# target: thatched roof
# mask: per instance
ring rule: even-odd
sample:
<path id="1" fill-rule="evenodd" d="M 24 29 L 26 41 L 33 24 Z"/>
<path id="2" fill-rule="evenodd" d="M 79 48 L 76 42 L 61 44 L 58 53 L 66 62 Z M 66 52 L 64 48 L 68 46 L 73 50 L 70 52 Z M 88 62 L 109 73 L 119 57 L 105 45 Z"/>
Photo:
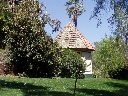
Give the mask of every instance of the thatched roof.
<path id="1" fill-rule="evenodd" d="M 73 48 L 77 49 L 75 48 L 84 49 L 91 50 L 95 50 L 95 49 L 92 45 L 91 43 L 90 45 L 90 43 L 82 34 L 75 26 L 74 24 L 70 23 L 68 23 L 60 32 L 56 37 L 54 41 L 58 43 L 60 47 L 61 46 L 63 48 Z"/>

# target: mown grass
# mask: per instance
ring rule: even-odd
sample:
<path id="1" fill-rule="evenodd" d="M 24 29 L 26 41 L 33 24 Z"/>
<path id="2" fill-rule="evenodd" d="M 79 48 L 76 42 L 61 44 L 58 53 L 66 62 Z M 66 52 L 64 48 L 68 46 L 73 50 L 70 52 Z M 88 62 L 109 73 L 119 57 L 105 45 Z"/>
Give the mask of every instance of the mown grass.
<path id="1" fill-rule="evenodd" d="M 0 77 L 0 96 L 73 96 L 74 80 L 75 79 L 65 78 L 54 79 L 42 78 L 14 78 Z M 79 79 L 77 83 L 76 96 L 128 96 L 128 81 L 116 80 L 112 79 L 96 78 L 87 78 L 85 79 Z"/>

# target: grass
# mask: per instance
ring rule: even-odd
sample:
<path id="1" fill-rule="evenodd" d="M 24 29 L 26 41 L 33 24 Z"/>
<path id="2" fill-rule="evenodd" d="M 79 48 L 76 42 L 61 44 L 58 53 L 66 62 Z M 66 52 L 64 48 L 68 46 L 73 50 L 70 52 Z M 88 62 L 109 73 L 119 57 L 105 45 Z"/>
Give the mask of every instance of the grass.
<path id="1" fill-rule="evenodd" d="M 75 79 L 63 78 L 56 79 L 40 78 L 14 78 L 4 77 L 0 77 L 0 96 L 73 96 L 74 80 Z M 96 78 L 88 78 L 84 79 L 79 79 L 77 84 L 76 95 L 77 96 L 128 96 L 128 81 L 116 80 L 112 79 Z"/>

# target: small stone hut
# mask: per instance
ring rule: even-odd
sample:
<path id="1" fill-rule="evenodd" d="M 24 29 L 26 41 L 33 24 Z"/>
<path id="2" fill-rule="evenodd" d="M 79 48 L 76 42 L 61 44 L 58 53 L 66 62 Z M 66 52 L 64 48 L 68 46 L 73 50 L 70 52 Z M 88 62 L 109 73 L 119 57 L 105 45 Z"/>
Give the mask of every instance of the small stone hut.
<path id="1" fill-rule="evenodd" d="M 80 54 L 86 65 L 86 69 L 84 74 L 88 77 L 91 77 L 92 75 L 92 57 L 91 52 L 95 50 L 95 49 L 92 45 L 82 34 L 75 26 L 74 24 L 70 23 L 68 23 L 60 32 L 56 37 L 54 40 L 56 42 L 63 48 L 70 48 L 70 49 L 75 51 Z"/>

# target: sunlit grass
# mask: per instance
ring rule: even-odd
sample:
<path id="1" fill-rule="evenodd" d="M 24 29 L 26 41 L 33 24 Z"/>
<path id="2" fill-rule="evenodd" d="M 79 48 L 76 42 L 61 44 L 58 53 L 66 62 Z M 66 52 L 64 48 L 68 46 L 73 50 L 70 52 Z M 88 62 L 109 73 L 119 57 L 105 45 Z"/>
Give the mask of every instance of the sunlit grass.
<path id="1" fill-rule="evenodd" d="M 74 80 L 75 79 L 65 78 L 52 79 L 44 78 L 14 78 L 0 77 L 0 96 L 73 96 Z M 76 96 L 128 96 L 128 81 L 116 80 L 112 79 L 96 78 L 87 78 L 85 79 L 79 79 L 77 83 Z"/>

